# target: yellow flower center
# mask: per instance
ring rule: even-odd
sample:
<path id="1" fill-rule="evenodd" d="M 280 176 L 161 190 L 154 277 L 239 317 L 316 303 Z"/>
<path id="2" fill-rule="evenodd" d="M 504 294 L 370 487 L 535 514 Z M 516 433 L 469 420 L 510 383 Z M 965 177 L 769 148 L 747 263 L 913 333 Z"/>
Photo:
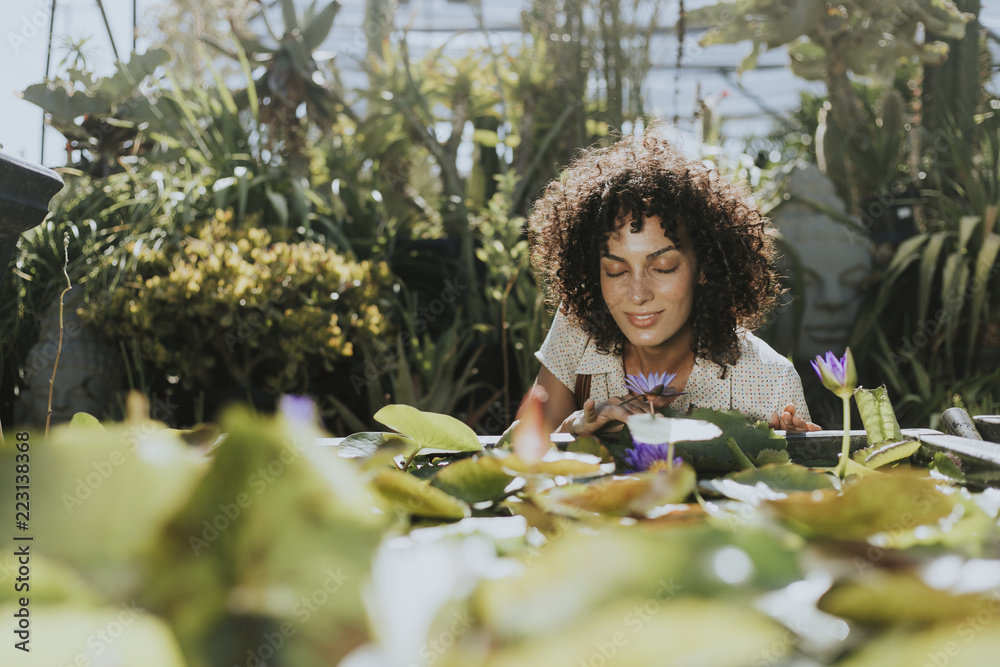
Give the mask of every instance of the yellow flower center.
<path id="1" fill-rule="evenodd" d="M 668 472 L 672 469 L 669 462 L 665 460 L 657 460 L 648 467 L 647 471 Z"/>

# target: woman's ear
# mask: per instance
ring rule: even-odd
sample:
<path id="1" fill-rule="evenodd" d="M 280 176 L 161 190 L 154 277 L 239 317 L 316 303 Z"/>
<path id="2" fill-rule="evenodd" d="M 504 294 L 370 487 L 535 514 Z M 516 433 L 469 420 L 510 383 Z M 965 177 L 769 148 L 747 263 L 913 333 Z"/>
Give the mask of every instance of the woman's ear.
<path id="1" fill-rule="evenodd" d="M 706 284 L 707 282 L 703 269 L 699 269 L 699 273 L 698 284 Z"/>

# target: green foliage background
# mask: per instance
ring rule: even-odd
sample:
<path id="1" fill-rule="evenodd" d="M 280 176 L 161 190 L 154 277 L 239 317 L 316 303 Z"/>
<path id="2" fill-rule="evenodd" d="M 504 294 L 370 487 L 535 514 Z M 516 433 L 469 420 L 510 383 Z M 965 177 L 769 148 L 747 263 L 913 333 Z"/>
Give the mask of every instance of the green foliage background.
<path id="1" fill-rule="evenodd" d="M 6 419 L 41 316 L 62 289 L 64 255 L 72 282 L 87 285 L 88 303 L 82 312 L 120 349 L 130 386 L 181 408 L 164 417 L 179 426 L 210 418 L 233 397 L 267 408 L 281 391 L 316 395 L 335 433 L 364 430 L 379 407 L 394 401 L 459 416 L 482 432 L 502 432 L 538 369 L 534 358 L 549 320 L 527 262 L 523 219 L 534 196 L 581 147 L 614 140 L 614 132 L 643 118 L 650 40 L 660 18 L 658 3 L 584 0 L 526 5 L 521 43 L 457 53 L 442 46 L 413 58 L 405 33 L 391 34 L 393 2 L 368 2 L 364 49 L 354 49 L 368 84 L 353 91 L 342 84 L 343 63 L 322 60 L 319 49 L 337 19 L 339 4 L 317 2 L 302 10 L 283 0 L 267 10 L 236 2 L 195 8 L 206 28 L 195 41 L 164 20 L 169 47 L 134 55 L 111 76 L 96 78 L 78 58 L 67 76 L 24 91 L 68 138 L 72 161 L 48 222 L 23 236 L 14 275 L 3 285 L 0 374 Z M 926 1 L 910 12 L 888 3 L 827 5 L 824 11 L 805 3 L 726 2 L 687 13 L 683 24 L 710 27 L 703 44 L 750 40 L 749 69 L 763 49 L 789 45 L 795 75 L 825 81 L 828 95 L 804 98 L 798 113 L 769 137 L 754 140 L 736 163 L 708 148 L 705 155 L 730 176 L 759 186 L 772 168 L 792 159 L 815 160 L 835 182 L 861 234 L 875 229 L 871 198 L 905 191 L 915 211 L 914 238 L 884 244 L 852 342 L 865 384 L 888 383 L 906 425 L 933 424 L 940 410 L 959 401 L 980 412 L 996 412 L 1000 375 L 983 371 L 997 346 L 997 212 L 1000 172 L 996 149 L 997 101 L 984 91 L 990 56 L 975 28 L 976 2 L 953 4 Z M 705 111 L 706 136 L 725 139 L 724 122 Z M 249 29 L 255 11 L 265 22 L 263 35 Z M 471 146 L 471 169 L 458 168 Z M 931 26 L 922 43 L 916 25 Z M 926 343 L 912 345 L 930 327 Z"/>

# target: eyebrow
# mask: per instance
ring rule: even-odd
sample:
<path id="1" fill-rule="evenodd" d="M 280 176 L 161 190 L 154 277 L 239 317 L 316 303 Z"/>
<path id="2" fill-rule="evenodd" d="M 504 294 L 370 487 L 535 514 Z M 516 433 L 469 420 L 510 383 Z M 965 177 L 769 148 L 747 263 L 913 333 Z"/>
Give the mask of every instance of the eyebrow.
<path id="1" fill-rule="evenodd" d="M 652 260 L 670 251 L 681 249 L 676 245 L 670 245 L 647 255 L 646 260 Z M 606 252 L 602 254 L 602 258 L 605 258 L 623 263 L 627 263 L 628 262 L 624 259 Z"/>

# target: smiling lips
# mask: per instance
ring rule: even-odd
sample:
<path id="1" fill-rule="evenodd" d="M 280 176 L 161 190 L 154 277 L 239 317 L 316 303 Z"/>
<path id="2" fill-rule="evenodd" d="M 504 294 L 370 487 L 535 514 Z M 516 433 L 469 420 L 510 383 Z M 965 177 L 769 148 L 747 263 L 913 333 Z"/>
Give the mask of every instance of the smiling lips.
<path id="1" fill-rule="evenodd" d="M 631 325 L 637 328 L 647 328 L 653 326 L 658 320 L 663 311 L 659 311 L 654 313 L 625 313 Z"/>

